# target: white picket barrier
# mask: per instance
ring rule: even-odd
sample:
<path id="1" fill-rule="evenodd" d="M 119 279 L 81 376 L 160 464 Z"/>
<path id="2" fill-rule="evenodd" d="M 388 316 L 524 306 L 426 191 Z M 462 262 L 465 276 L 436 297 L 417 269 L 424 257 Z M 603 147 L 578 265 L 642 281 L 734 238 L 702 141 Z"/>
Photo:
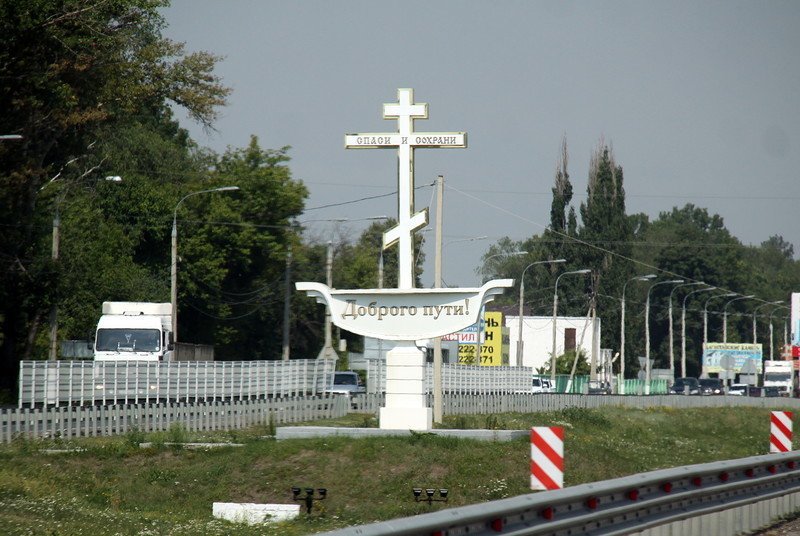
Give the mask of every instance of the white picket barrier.
<path id="1" fill-rule="evenodd" d="M 312 360 L 219 362 L 215 361 L 162 362 L 116 361 L 21 361 L 19 380 L 19 407 L 126 403 L 157 403 L 167 401 L 185 401 L 242 400 L 270 397 L 301 396 L 316 393 L 333 370 L 332 360 Z"/>

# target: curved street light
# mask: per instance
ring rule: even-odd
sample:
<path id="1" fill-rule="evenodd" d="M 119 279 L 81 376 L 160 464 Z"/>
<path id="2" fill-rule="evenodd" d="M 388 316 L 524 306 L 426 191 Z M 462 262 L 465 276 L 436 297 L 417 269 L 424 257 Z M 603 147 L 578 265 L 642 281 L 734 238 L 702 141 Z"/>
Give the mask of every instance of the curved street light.
<path id="1" fill-rule="evenodd" d="M 681 356 L 681 377 L 685 377 L 686 375 L 686 303 L 689 296 L 696 293 L 706 292 L 715 290 L 718 288 L 713 286 L 707 288 L 699 289 L 686 294 L 683 301 L 681 318 L 682 326 L 681 339 L 682 343 Z"/>
<path id="2" fill-rule="evenodd" d="M 777 305 L 781 304 L 785 302 L 784 300 L 779 300 L 771 302 L 767 302 L 757 306 L 753 312 L 753 320 L 752 324 L 753 330 L 753 344 L 757 344 L 757 321 L 756 319 L 758 310 L 763 307 L 770 305 Z"/>
<path id="3" fill-rule="evenodd" d="M 684 279 L 677 279 L 675 280 L 660 281 L 651 285 L 648 290 L 647 295 L 645 311 L 645 336 L 646 342 L 645 367 L 646 373 L 644 391 L 646 396 L 650 394 L 651 367 L 650 354 L 650 337 L 649 320 L 650 298 L 650 294 L 653 288 L 659 285 L 666 284 L 676 284 L 683 283 Z"/>
<path id="4" fill-rule="evenodd" d="M 673 320 L 673 313 L 672 298 L 676 290 L 680 288 L 689 287 L 687 286 L 705 285 L 705 282 L 697 281 L 675 286 L 670 293 L 669 300 L 669 306 L 668 310 L 669 318 L 669 357 L 670 355 L 669 363 L 669 367 L 671 375 L 674 379 L 674 353 Z"/>
<path id="5" fill-rule="evenodd" d="M 790 309 L 790 307 L 785 305 L 776 308 L 771 311 L 769 317 L 770 344 L 770 360 L 774 359 L 773 358 L 773 350 L 774 346 L 773 339 L 773 331 L 772 318 L 774 313 L 779 310 L 786 309 Z M 786 329 L 784 332 L 784 343 L 786 343 Z"/>
<path id="6" fill-rule="evenodd" d="M 574 274 L 584 274 L 591 273 L 591 269 L 582 269 L 580 270 L 565 272 L 559 275 L 556 279 L 554 287 L 553 317 L 552 338 L 551 372 L 551 386 L 555 389 L 556 381 L 556 346 L 557 332 L 556 328 L 558 299 L 558 282 L 562 276 Z"/>
<path id="7" fill-rule="evenodd" d="M 520 277 L 519 304 L 519 317 L 518 336 L 516 352 L 516 366 L 521 366 L 523 361 L 522 357 L 524 345 L 523 336 L 523 308 L 524 286 L 524 280 L 525 274 L 530 267 L 541 264 L 550 263 L 562 263 L 566 262 L 566 259 L 557 259 L 555 260 L 537 261 L 530 264 L 524 268 Z"/>
<path id="8" fill-rule="evenodd" d="M 626 288 L 629 283 L 633 281 L 645 281 L 653 279 L 658 276 L 655 274 L 649 274 L 642 276 L 636 276 L 628 280 L 623 286 L 621 306 L 620 339 L 620 384 L 618 390 L 619 394 L 625 394 L 624 382 L 625 380 L 625 319 L 626 299 L 625 301 Z"/>
<path id="9" fill-rule="evenodd" d="M 724 297 L 737 296 L 737 293 L 726 293 L 723 294 L 712 296 L 705 301 L 704 308 L 704 314 L 703 319 L 704 330 L 703 343 L 706 344 L 708 343 L 708 304 L 711 300 Z"/>
<path id="10" fill-rule="evenodd" d="M 171 240 L 171 317 L 173 340 L 176 343 L 178 339 L 177 312 L 177 240 L 178 236 L 177 227 L 177 211 L 182 202 L 188 198 L 197 195 L 205 193 L 225 191 L 234 191 L 239 190 L 239 186 L 228 186 L 189 193 L 179 200 L 174 209 Z"/>
<path id="11" fill-rule="evenodd" d="M 727 343 L 727 317 L 728 315 L 727 308 L 729 304 L 739 300 L 750 299 L 755 297 L 755 295 L 749 295 L 745 296 L 741 296 L 732 299 L 727 302 L 726 303 L 723 309 L 723 343 Z"/>

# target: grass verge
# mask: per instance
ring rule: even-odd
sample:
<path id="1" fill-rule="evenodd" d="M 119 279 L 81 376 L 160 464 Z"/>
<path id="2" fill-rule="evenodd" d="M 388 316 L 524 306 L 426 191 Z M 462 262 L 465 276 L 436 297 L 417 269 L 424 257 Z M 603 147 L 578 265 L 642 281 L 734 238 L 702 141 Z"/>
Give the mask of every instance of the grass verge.
<path id="1" fill-rule="evenodd" d="M 355 525 L 529 493 L 530 443 L 525 439 L 498 443 L 443 437 L 422 433 L 410 437 L 332 438 L 274 441 L 266 427 L 212 434 L 191 434 L 177 426 L 159 435 L 133 432 L 121 437 L 36 441 L 21 439 L 0 447 L 0 534 L 33 536 L 112 535 L 196 536 L 305 535 Z M 659 408 L 636 410 L 619 408 L 591 409 L 574 408 L 548 413 L 446 417 L 443 428 L 528 429 L 533 426 L 562 426 L 565 430 L 565 485 L 569 486 L 668 467 L 765 454 L 769 451 L 769 410 L 753 408 L 725 408 L 674 410 Z M 328 488 L 328 499 L 314 504 L 314 513 L 291 521 L 255 527 L 214 519 L 211 514 L 212 502 L 292 503 L 291 487 Z M 449 488 L 450 503 L 414 503 L 412 487 Z M 171 444 L 176 441 L 241 443 L 241 447 L 189 449 Z M 353 415 L 334 421 L 307 423 L 340 426 L 369 426 L 371 416 Z M 138 446 L 145 440 L 152 444 L 145 449 Z"/>

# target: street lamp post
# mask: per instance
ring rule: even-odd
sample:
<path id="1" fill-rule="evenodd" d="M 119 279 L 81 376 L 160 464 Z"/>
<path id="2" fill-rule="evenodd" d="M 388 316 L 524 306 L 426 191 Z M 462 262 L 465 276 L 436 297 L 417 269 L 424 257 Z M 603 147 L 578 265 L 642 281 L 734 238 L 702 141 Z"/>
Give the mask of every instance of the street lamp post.
<path id="1" fill-rule="evenodd" d="M 580 269 L 582 270 L 564 272 L 557 277 L 554 286 L 554 292 L 552 328 L 552 344 L 551 367 L 551 385 L 554 389 L 556 385 L 556 357 L 557 347 L 556 343 L 557 339 L 557 331 L 556 326 L 557 318 L 558 296 L 558 284 L 561 277 L 566 275 L 577 274 L 586 274 L 591 273 L 591 269 Z"/>
<path id="2" fill-rule="evenodd" d="M 703 320 L 704 330 L 703 343 L 706 344 L 708 343 L 708 303 L 712 300 L 717 298 L 728 297 L 738 295 L 735 293 L 728 293 L 719 295 L 712 296 L 705 301 L 704 307 L 704 311 Z"/>
<path id="3" fill-rule="evenodd" d="M 522 272 L 520 279 L 519 302 L 519 317 L 518 336 L 516 352 L 516 366 L 522 366 L 523 358 L 522 360 L 524 346 L 523 335 L 523 318 L 524 280 L 526 272 L 531 266 L 548 263 L 561 263 L 566 262 L 566 259 L 557 259 L 555 260 L 537 261 L 526 266 Z"/>
<path id="4" fill-rule="evenodd" d="M 645 369 L 646 373 L 644 391 L 645 395 L 649 395 L 650 393 L 651 368 L 650 353 L 650 337 L 649 320 L 650 298 L 650 294 L 653 288 L 662 284 L 676 284 L 683 283 L 684 279 L 675 279 L 677 280 L 660 281 L 653 284 L 648 288 L 645 311 L 645 360 Z"/>
<path id="5" fill-rule="evenodd" d="M 669 352 L 670 356 L 669 367 L 672 376 L 674 379 L 674 359 L 673 314 L 672 297 L 676 290 L 683 287 L 699 285 L 705 283 L 697 281 L 699 282 L 694 282 L 675 286 L 672 290 L 669 297 Z"/>
<path id="6" fill-rule="evenodd" d="M 649 274 L 642 276 L 636 276 L 628 280 L 623 286 L 621 305 L 620 339 L 620 385 L 618 390 L 619 394 L 625 394 L 624 382 L 625 378 L 625 318 L 626 302 L 625 297 L 627 284 L 633 281 L 645 281 L 656 278 L 656 274 Z"/>
<path id="7" fill-rule="evenodd" d="M 757 322 L 756 318 L 758 310 L 764 306 L 773 305 L 778 305 L 784 303 L 784 299 L 771 302 L 767 302 L 758 306 L 754 309 L 752 326 L 753 328 L 753 344 L 757 344 Z"/>
<path id="8" fill-rule="evenodd" d="M 193 192 L 186 195 L 179 200 L 174 209 L 171 239 L 171 317 L 173 341 L 177 342 L 178 338 L 177 313 L 177 240 L 178 236 L 177 227 L 177 211 L 182 202 L 189 197 L 205 193 L 224 191 L 232 191 L 239 190 L 239 186 L 229 186 Z"/>
<path id="9" fill-rule="evenodd" d="M 756 295 L 748 295 L 746 296 L 741 296 L 734 298 L 730 300 L 724 305 L 723 312 L 723 343 L 727 343 L 727 317 L 728 315 L 727 308 L 730 303 L 740 300 L 754 298 Z"/>
<path id="10" fill-rule="evenodd" d="M 774 346 L 773 337 L 773 330 L 772 317 L 775 312 L 782 309 L 791 309 L 787 306 L 782 306 L 774 309 L 770 312 L 769 319 L 770 344 L 770 360 L 774 359 L 773 358 L 773 350 Z"/>
<path id="11" fill-rule="evenodd" d="M 686 303 L 689 296 L 696 293 L 706 292 L 716 290 L 717 287 L 710 287 L 696 290 L 689 293 L 685 296 L 683 301 L 681 322 L 682 322 L 681 340 L 682 344 L 681 353 L 681 377 L 686 377 Z"/>

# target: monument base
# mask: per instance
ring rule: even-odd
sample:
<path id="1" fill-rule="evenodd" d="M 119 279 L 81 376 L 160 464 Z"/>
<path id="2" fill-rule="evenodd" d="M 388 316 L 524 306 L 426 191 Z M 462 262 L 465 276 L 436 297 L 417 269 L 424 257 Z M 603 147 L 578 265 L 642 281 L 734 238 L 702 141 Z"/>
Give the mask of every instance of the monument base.
<path id="1" fill-rule="evenodd" d="M 384 407 L 379 409 L 379 415 L 380 429 L 389 430 L 404 430 L 427 431 L 432 429 L 433 417 L 431 408 L 398 408 Z"/>
<path id="2" fill-rule="evenodd" d="M 425 353 L 416 347 L 414 341 L 401 341 L 387 354 L 386 407 L 380 408 L 379 415 L 380 428 L 388 430 L 431 430 L 433 422 L 432 415 L 432 409 L 426 406 L 425 379 Z"/>

